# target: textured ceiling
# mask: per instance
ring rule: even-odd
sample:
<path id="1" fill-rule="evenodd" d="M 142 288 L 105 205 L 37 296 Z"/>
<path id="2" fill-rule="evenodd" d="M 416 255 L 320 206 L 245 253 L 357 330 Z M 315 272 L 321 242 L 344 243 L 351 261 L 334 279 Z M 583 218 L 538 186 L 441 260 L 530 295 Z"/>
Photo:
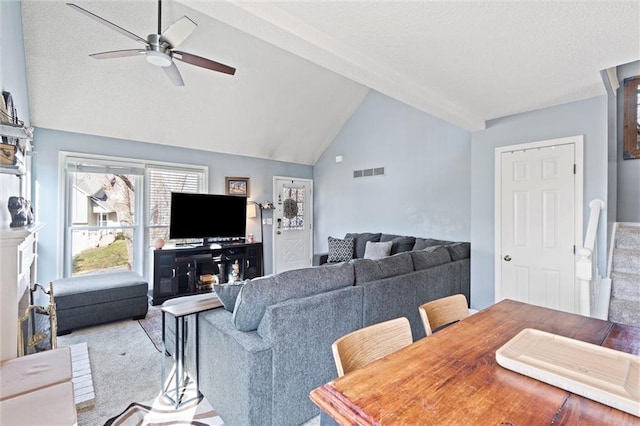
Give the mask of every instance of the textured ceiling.
<path id="1" fill-rule="evenodd" d="M 140 47 L 134 42 L 72 10 L 62 2 L 23 0 L 23 21 L 32 125 L 116 137 L 303 163 L 313 164 L 371 88 L 468 130 L 483 129 L 486 120 L 604 94 L 599 71 L 640 59 L 640 2 L 577 1 L 435 2 L 350 2 L 241 2 L 184 0 L 164 3 L 164 28 L 184 14 L 199 24 L 197 30 L 179 48 L 238 68 L 233 77 L 178 63 L 187 86 L 174 88 L 161 71 L 138 57 L 97 61 L 87 56 L 93 52 Z M 142 37 L 156 30 L 156 1 L 89 1 L 83 0 L 76 3 Z"/>

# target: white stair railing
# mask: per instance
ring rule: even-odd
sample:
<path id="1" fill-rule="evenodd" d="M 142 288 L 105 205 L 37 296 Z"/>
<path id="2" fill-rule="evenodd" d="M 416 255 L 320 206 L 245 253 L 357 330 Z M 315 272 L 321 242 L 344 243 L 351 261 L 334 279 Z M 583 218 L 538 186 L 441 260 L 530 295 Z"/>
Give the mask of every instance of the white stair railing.
<path id="1" fill-rule="evenodd" d="M 579 292 L 580 296 L 579 307 L 579 314 L 586 316 L 590 316 L 597 311 L 601 311 L 601 309 L 595 309 L 600 291 L 602 277 L 599 276 L 597 253 L 597 234 L 600 212 L 607 206 L 603 200 L 595 199 L 589 203 L 590 211 L 586 234 L 583 247 L 579 248 L 577 252 L 576 269 L 576 275 L 579 281 Z"/>

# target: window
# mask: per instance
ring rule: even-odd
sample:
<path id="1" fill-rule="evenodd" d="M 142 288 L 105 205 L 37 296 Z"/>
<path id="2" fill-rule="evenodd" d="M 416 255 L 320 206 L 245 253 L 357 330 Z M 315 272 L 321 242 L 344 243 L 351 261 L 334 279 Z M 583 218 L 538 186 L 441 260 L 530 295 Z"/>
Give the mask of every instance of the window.
<path id="1" fill-rule="evenodd" d="M 134 270 L 140 273 L 147 270 L 144 264 L 147 257 L 145 253 L 154 239 L 159 236 L 167 239 L 170 209 L 170 195 L 171 191 L 192 192 L 206 192 L 207 167 L 175 166 L 123 161 L 94 156 L 80 157 L 67 156 L 65 160 L 66 194 L 64 271 L 66 276 L 121 270 Z"/>
<path id="2" fill-rule="evenodd" d="M 185 169 L 156 166 L 148 166 L 146 175 L 148 187 L 148 201 L 147 205 L 148 209 L 147 219 L 148 237 L 148 247 L 157 238 L 169 239 L 169 226 L 170 214 L 171 192 L 184 192 L 193 193 L 204 192 L 206 175 L 203 169 Z"/>
<path id="3" fill-rule="evenodd" d="M 288 186 L 285 185 L 282 189 L 282 192 L 279 196 L 279 200 L 283 205 L 282 230 L 304 230 L 305 228 L 304 216 L 305 202 L 305 187 L 300 188 Z"/>
<path id="4" fill-rule="evenodd" d="M 630 159 L 640 159 L 640 76 L 624 79 L 624 144 L 623 157 L 625 160 Z"/>

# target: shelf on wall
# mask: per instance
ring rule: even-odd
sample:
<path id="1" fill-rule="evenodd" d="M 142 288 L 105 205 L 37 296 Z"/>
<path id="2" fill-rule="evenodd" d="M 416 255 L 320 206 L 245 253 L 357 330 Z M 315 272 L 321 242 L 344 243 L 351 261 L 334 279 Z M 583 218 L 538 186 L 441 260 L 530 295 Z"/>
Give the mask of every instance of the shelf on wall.
<path id="1" fill-rule="evenodd" d="M 33 140 L 33 128 L 22 125 L 13 124 L 7 123 L 0 123 L 0 135 L 22 139 Z"/>
<path id="2" fill-rule="evenodd" d="M 32 140 L 33 128 L 29 127 L 0 123 L 0 136 L 10 137 L 18 139 L 17 145 L 18 147 L 15 155 L 14 164 L 0 164 L 0 173 L 5 174 L 10 174 L 20 176 L 26 174 L 26 157 L 31 155 L 32 147 L 30 141 Z"/>

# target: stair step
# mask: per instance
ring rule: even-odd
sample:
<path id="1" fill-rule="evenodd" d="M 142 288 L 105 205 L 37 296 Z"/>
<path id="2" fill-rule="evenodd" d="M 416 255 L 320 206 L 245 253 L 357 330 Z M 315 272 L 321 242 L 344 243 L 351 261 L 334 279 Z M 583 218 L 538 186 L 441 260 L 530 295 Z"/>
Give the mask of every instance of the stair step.
<path id="1" fill-rule="evenodd" d="M 613 264 L 612 271 L 631 273 L 640 273 L 640 249 L 620 248 L 614 248 L 613 257 Z"/>
<path id="2" fill-rule="evenodd" d="M 616 235 L 616 242 L 615 246 L 619 248 L 640 248 L 640 226 L 634 226 L 620 225 L 617 230 Z"/>
<path id="3" fill-rule="evenodd" d="M 640 305 L 640 274 L 633 274 L 621 272 L 613 272 L 611 275 L 612 284 L 611 293 L 612 297 L 636 301 Z"/>
<path id="4" fill-rule="evenodd" d="M 612 298 L 610 302 L 609 316 L 609 320 L 614 322 L 633 326 L 640 327 L 640 310 L 638 306 L 638 302 L 622 299 Z"/>

